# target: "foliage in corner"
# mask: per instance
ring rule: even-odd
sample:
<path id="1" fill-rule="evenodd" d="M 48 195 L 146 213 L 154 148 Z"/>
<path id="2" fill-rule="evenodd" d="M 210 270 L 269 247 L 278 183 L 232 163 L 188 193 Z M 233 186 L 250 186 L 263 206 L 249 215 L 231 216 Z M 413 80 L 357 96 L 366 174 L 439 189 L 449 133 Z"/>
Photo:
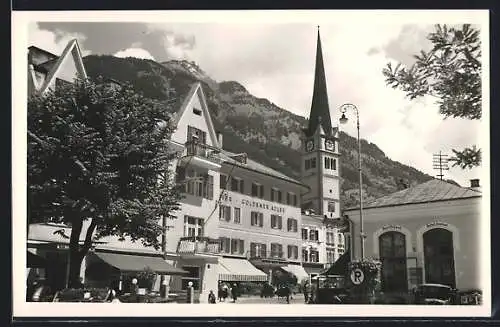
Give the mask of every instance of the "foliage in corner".
<path id="1" fill-rule="evenodd" d="M 462 118 L 474 120 L 481 119 L 482 111 L 481 80 L 481 44 L 479 30 L 469 24 L 465 24 L 460 27 L 449 27 L 445 25 L 435 25 L 435 30 L 426 37 L 432 42 L 433 47 L 429 52 L 421 51 L 419 55 L 414 55 L 416 62 L 410 67 L 405 67 L 400 63 L 393 67 L 389 62 L 382 72 L 386 79 L 386 84 L 393 88 L 402 90 L 411 100 L 428 95 L 436 97 L 440 113 L 446 117 Z M 454 150 L 454 166 L 459 166 L 463 169 L 479 166 L 481 162 L 480 150 L 466 149 L 462 151 Z"/>
<path id="2" fill-rule="evenodd" d="M 361 269 L 364 274 L 364 282 L 360 285 L 354 285 L 348 275 L 349 283 L 349 289 L 354 301 L 361 302 L 361 303 L 373 301 L 376 293 L 379 289 L 381 284 L 380 278 L 380 274 L 382 266 L 381 262 L 378 260 L 369 258 L 365 258 L 364 260 L 353 261 L 349 263 L 349 275 L 353 270 L 357 269 Z"/>
<path id="3" fill-rule="evenodd" d="M 146 246 L 160 247 L 159 236 L 164 231 L 159 219 L 175 219 L 173 212 L 179 208 L 180 194 L 168 166 L 177 155 L 169 150 L 168 140 L 174 130 L 170 114 L 166 105 L 138 94 L 127 83 L 118 87 L 101 81 L 75 80 L 74 83 L 63 83 L 45 95 L 33 95 L 28 100 L 28 147 L 27 151 L 28 189 L 28 223 L 51 222 L 63 223 L 71 227 L 70 244 L 70 288 L 77 283 L 82 259 L 92 246 L 93 240 L 107 236 L 128 237 L 134 241 L 140 241 Z"/>

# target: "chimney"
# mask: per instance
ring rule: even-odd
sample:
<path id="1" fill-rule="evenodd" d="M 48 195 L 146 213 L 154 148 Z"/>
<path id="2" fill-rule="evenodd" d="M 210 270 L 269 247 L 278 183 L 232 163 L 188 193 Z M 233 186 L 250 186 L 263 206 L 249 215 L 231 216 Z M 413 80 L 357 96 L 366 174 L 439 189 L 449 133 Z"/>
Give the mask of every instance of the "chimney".
<path id="1" fill-rule="evenodd" d="M 470 182 L 470 188 L 474 190 L 480 190 L 481 186 L 480 188 L 480 182 L 479 184 L 480 180 L 478 179 L 471 179 Z"/>
<path id="2" fill-rule="evenodd" d="M 223 134 L 220 132 L 216 132 L 217 139 L 219 144 L 220 148 L 223 148 Z"/>

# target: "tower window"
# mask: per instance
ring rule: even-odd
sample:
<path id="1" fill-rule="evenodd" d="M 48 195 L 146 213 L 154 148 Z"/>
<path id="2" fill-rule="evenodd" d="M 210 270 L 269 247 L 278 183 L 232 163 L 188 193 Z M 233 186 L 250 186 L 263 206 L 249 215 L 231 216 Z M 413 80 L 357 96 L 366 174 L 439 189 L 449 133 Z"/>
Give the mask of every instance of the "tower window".
<path id="1" fill-rule="evenodd" d="M 328 212 L 335 212 L 336 203 L 334 201 L 330 201 L 329 203 L 328 201 Z"/>
<path id="2" fill-rule="evenodd" d="M 328 157 L 325 157 L 324 159 L 324 163 L 325 169 L 337 170 L 336 169 L 336 159 Z"/>
<path id="3" fill-rule="evenodd" d="M 200 116 L 202 115 L 202 111 L 200 109 L 194 108 L 193 109 L 193 113 L 196 115 Z"/>

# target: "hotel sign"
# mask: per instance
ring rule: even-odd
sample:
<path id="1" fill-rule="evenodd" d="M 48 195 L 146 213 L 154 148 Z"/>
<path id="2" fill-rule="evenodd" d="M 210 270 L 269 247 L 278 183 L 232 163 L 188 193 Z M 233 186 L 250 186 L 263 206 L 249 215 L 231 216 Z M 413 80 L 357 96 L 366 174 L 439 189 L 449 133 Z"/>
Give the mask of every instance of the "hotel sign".
<path id="1" fill-rule="evenodd" d="M 269 210 L 279 213 L 283 213 L 285 212 L 285 208 L 284 207 L 275 205 L 271 203 L 267 203 L 262 201 L 258 201 L 246 199 L 241 199 L 240 201 L 240 205 L 243 206 L 254 208 L 258 208 L 262 209 Z M 232 197 L 230 196 L 226 193 L 224 193 L 221 197 L 221 201 L 217 201 L 219 205 L 224 203 L 222 202 L 226 202 L 232 203 Z M 236 200 L 235 203 L 236 205 Z"/>

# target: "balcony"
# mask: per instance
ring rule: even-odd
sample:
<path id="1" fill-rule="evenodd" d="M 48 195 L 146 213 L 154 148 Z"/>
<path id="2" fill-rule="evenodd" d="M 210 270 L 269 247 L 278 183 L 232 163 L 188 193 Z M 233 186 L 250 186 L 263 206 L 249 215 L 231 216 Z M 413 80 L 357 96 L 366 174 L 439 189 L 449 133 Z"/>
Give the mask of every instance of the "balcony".
<path id="1" fill-rule="evenodd" d="M 180 160 L 182 164 L 188 164 L 202 168 L 210 170 L 217 170 L 221 168 L 222 159 L 217 155 L 220 153 L 220 149 L 211 146 L 197 141 L 189 141 L 185 143 L 185 154 Z"/>
<path id="2" fill-rule="evenodd" d="M 247 251 L 247 257 L 254 265 L 259 266 L 269 266 L 267 265 L 276 266 L 282 266 L 287 264 L 288 262 L 283 251 Z"/>
<path id="3" fill-rule="evenodd" d="M 190 255 L 198 254 L 219 255 L 221 251 L 220 250 L 220 244 L 219 240 L 206 237 L 182 237 L 179 241 L 177 249 L 177 254 L 192 254 Z"/>

